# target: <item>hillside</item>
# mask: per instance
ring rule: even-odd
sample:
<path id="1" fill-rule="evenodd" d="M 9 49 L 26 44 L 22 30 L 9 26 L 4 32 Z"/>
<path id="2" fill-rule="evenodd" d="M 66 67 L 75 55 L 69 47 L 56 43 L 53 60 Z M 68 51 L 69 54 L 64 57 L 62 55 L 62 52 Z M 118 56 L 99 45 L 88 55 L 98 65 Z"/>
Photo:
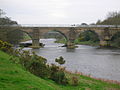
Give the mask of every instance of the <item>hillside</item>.
<path id="1" fill-rule="evenodd" d="M 35 76 L 28 72 L 22 69 L 23 68 L 19 65 L 14 64 L 9 60 L 10 56 L 0 51 L 0 90 L 2 89 L 7 90 L 21 90 L 28 89 L 26 90 L 30 89 L 28 90 L 32 89 L 37 90 L 35 89 L 40 90 L 55 90 L 60 88 L 56 85 L 56 84 L 51 81 L 47 80 L 44 80 L 40 78 Z"/>
<path id="2" fill-rule="evenodd" d="M 107 19 L 106 17 L 103 21 L 99 20 L 98 20 L 96 24 L 99 25 L 120 25 L 120 11 L 118 12 L 114 11 L 116 12 L 109 12 L 107 15 Z"/>
<path id="3" fill-rule="evenodd" d="M 93 79 L 85 76 L 79 75 L 75 75 L 79 78 L 79 82 L 80 82 L 78 86 L 73 86 L 69 85 L 65 86 L 59 85 L 50 80 L 46 79 L 42 79 L 38 77 L 37 77 L 30 73 L 26 71 L 19 65 L 14 64 L 13 62 L 9 60 L 10 56 L 7 54 L 1 51 L 0 52 L 0 90 L 120 90 L 120 85 L 108 83 L 98 80 Z M 74 76 L 74 74 L 67 74 L 68 77 Z"/>

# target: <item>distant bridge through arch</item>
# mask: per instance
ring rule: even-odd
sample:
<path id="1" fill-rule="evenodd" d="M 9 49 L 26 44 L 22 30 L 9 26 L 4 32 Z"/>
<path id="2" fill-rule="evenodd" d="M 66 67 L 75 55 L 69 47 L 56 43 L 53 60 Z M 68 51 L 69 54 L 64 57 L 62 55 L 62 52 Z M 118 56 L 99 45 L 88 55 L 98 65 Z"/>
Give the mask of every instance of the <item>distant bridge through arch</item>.
<path id="1" fill-rule="evenodd" d="M 32 39 L 32 47 L 35 48 L 39 48 L 40 46 L 39 47 L 39 42 L 40 36 L 41 36 L 46 33 L 50 31 L 55 30 L 59 32 L 65 36 L 67 40 L 67 47 L 70 48 L 74 48 L 75 44 L 74 45 L 74 40 L 76 39 L 80 32 L 86 31 L 87 30 L 91 30 L 95 32 L 98 36 L 100 39 L 100 45 L 103 46 L 107 46 L 108 44 L 108 40 L 112 40 L 111 39 L 115 33 L 119 32 L 120 30 L 120 26 L 112 25 L 76 25 L 78 26 L 65 24 L 63 25 L 55 25 L 57 24 L 53 25 L 54 24 L 50 25 L 46 25 L 42 24 L 44 25 L 21 25 L 15 26 L 17 25 L 9 26 L 0 26 L 0 29 L 6 28 L 7 29 L 18 30 L 22 30 L 22 31 L 27 33 Z"/>

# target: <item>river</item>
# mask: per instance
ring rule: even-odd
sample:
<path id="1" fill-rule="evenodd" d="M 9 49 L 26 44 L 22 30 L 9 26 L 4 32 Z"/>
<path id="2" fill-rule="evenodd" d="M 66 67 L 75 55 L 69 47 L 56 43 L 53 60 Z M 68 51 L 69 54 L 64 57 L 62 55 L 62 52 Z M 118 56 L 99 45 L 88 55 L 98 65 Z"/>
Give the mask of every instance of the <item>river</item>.
<path id="1" fill-rule="evenodd" d="M 39 55 L 44 57 L 47 58 L 49 64 L 50 63 L 55 63 L 55 58 L 57 58 L 61 56 L 63 56 L 66 61 L 67 62 L 63 65 L 65 66 L 67 70 L 75 72 L 76 71 L 81 72 L 85 74 L 90 75 L 97 78 L 102 78 L 111 80 L 115 80 L 120 81 L 120 49 L 98 49 L 98 47 L 94 47 L 85 45 L 78 45 L 77 44 L 78 48 L 70 50 L 71 49 L 66 49 L 66 47 L 59 47 L 63 45 L 63 44 L 58 43 L 54 43 L 55 39 L 42 39 L 39 41 L 45 44 L 45 46 L 44 48 L 36 49 L 25 48 L 25 50 L 30 50 L 34 51 Z"/>

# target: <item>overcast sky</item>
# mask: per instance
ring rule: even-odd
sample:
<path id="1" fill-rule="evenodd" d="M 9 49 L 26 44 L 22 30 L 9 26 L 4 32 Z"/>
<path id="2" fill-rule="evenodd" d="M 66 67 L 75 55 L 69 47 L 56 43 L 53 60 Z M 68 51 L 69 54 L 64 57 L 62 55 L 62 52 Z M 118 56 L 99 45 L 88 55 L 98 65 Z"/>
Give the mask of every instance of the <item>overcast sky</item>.
<path id="1" fill-rule="evenodd" d="M 120 0 L 0 0 L 0 8 L 4 10 L 6 12 L 8 17 L 11 17 L 12 20 L 16 20 L 19 24 L 80 24 L 84 22 L 85 23 L 91 23 L 95 22 L 99 19 L 101 19 L 103 20 L 106 16 L 107 13 L 113 11 L 120 11 Z"/>

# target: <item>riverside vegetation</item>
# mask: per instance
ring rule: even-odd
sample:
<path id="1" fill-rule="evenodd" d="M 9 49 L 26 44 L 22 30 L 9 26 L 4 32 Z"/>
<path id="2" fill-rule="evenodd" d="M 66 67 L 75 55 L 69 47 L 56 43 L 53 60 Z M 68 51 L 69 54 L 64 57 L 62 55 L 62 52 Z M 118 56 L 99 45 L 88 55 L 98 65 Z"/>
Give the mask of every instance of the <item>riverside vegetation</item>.
<path id="1" fill-rule="evenodd" d="M 120 85 L 118 84 L 112 83 L 94 79 L 83 75 L 72 73 L 66 71 L 65 68 L 61 67 L 61 65 L 65 63 L 65 61 L 63 57 L 56 58 L 55 61 L 59 63 L 60 65 L 58 66 L 54 64 L 48 65 L 46 59 L 40 56 L 37 56 L 33 51 L 32 55 L 29 51 L 22 51 L 21 49 L 17 50 L 12 49 L 12 45 L 6 42 L 0 41 L 0 81 L 0 89 L 5 90 L 24 90 L 28 89 L 32 90 L 36 89 L 37 90 L 118 90 L 120 89 Z"/>

